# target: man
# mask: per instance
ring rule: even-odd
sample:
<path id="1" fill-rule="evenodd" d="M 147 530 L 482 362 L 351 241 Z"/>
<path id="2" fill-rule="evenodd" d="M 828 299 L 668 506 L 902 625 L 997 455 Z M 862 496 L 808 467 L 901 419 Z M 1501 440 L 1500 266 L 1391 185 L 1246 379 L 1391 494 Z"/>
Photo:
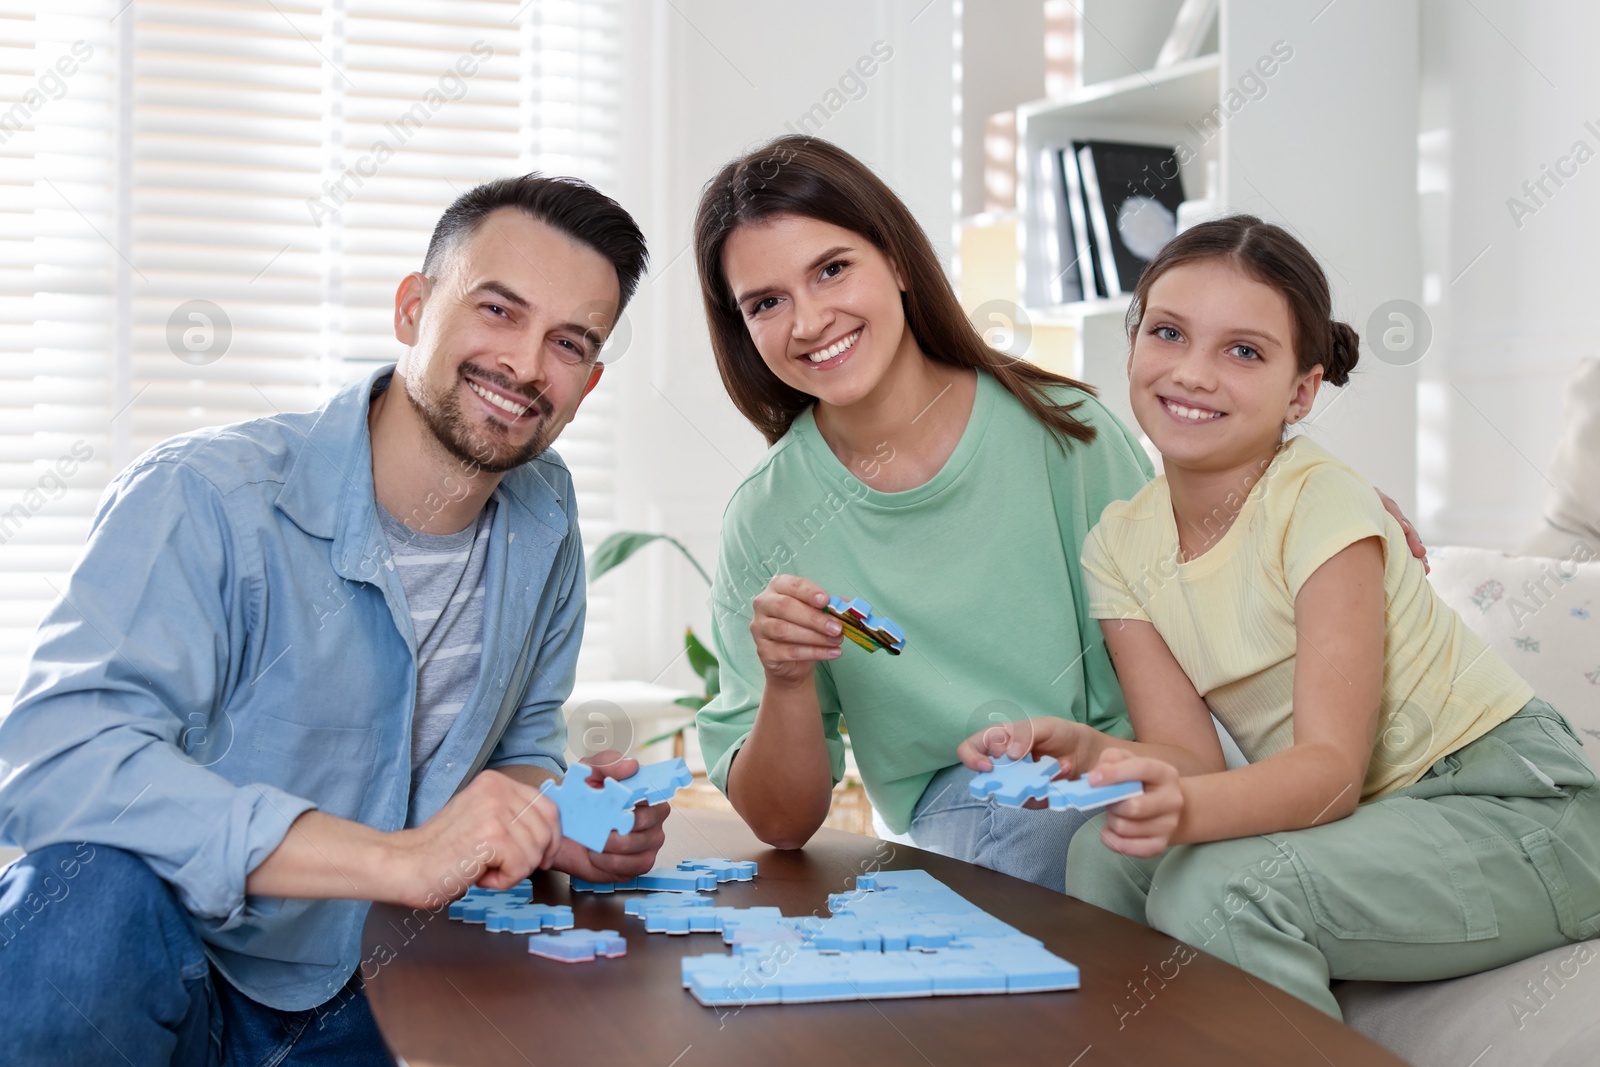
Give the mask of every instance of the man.
<path id="1" fill-rule="evenodd" d="M 98 509 L 85 553 L 41 628 L 12 711 L 0 725 L 0 840 L 28 850 L 0 879 L 0 988 L 8 1063 L 388 1063 L 355 973 L 368 900 L 436 911 L 472 883 L 506 888 L 540 867 L 601 881 L 631 877 L 652 867 L 667 806 L 639 809 L 635 830 L 596 855 L 561 837 L 557 810 L 536 786 L 564 769 L 561 706 L 571 689 L 584 620 L 584 571 L 571 476 L 550 445 L 600 379 L 599 346 L 637 286 L 647 256 L 642 234 L 622 207 L 581 182 L 533 175 L 481 185 L 458 199 L 438 222 L 421 269 L 399 283 L 393 325 L 405 355 L 312 412 L 289 414 L 181 436 L 154 448 L 113 481 Z M 593 774 L 630 775 L 636 763 L 613 758 Z"/>

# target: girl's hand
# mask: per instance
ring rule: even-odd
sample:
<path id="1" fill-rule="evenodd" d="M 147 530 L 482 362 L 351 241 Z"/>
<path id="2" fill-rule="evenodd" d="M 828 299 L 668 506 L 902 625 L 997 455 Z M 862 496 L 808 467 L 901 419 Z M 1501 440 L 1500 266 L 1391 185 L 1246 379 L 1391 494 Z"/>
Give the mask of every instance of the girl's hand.
<path id="1" fill-rule="evenodd" d="M 1125 750 L 1112 748 L 1106 750 L 1087 778 L 1091 785 L 1099 786 L 1118 782 L 1142 781 L 1145 792 L 1111 806 L 1101 833 L 1102 840 L 1112 851 L 1138 858 L 1150 858 L 1158 855 L 1167 848 L 1178 826 L 1184 802 L 1177 769 L 1167 762 L 1149 757 L 1139 757 Z"/>
<path id="2" fill-rule="evenodd" d="M 837 659 L 841 653 L 842 629 L 840 622 L 822 610 L 829 602 L 829 595 L 812 581 L 793 575 L 776 575 L 752 602 L 753 614 L 750 630 L 755 640 L 757 655 L 765 670 L 768 684 L 791 685 L 810 680 L 815 661 Z"/>
<path id="3" fill-rule="evenodd" d="M 1028 753 L 1055 757 L 1062 764 L 1062 777 L 1076 777 L 1096 762 L 1101 734 L 1084 724 L 1053 717 L 1041 717 L 989 726 L 958 745 L 957 754 L 963 764 L 981 773 L 993 770 L 993 758 L 1004 755 L 1017 759 Z"/>

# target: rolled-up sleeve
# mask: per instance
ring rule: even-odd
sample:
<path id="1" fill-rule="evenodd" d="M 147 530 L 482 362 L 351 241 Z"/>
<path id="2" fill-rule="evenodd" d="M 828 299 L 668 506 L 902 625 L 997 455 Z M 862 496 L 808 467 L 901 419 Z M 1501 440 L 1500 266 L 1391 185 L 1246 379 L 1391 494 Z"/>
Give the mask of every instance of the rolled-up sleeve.
<path id="1" fill-rule="evenodd" d="M 196 722 L 215 722 L 236 677 L 250 602 L 250 583 L 236 572 L 238 549 L 225 518 L 221 494 L 210 482 L 177 460 L 156 460 L 140 463 L 111 484 L 96 514 L 85 552 L 40 627 L 12 710 L 0 723 L 0 839 L 30 851 L 53 843 L 85 841 L 120 848 L 140 856 L 176 890 L 187 909 L 216 929 L 227 929 L 246 915 L 246 876 L 278 846 L 294 819 L 317 805 L 268 785 L 236 785 L 183 753 L 184 730 Z"/>

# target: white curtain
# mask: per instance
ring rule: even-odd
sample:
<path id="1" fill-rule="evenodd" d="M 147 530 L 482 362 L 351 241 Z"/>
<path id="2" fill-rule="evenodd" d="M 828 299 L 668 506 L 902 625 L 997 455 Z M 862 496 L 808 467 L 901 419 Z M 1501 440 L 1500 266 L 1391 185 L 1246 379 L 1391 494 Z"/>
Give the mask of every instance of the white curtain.
<path id="1" fill-rule="evenodd" d="M 620 101 L 620 0 L 49 0 L 48 4 L 0 0 L 0 712 L 9 705 L 37 624 L 79 553 L 95 503 L 110 478 L 157 441 L 186 430 L 315 406 L 341 386 L 399 353 L 389 325 L 398 279 L 419 266 L 433 225 L 447 203 L 479 181 L 534 170 L 580 176 L 613 195 Z M 614 400 L 599 389 L 556 446 L 576 474 L 586 546 L 592 547 L 613 528 Z M 592 600 L 580 677 L 604 677 L 611 671 L 610 600 Z"/>

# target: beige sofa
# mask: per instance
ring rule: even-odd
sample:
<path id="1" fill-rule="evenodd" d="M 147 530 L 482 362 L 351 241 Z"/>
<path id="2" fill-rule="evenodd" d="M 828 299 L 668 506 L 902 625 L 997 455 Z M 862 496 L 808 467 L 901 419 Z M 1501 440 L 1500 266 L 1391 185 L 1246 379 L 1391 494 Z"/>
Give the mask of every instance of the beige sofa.
<path id="1" fill-rule="evenodd" d="M 1546 471 L 1545 524 L 1514 555 L 1483 549 L 1444 548 L 1430 554 L 1433 587 L 1488 643 L 1571 721 L 1594 762 L 1600 763 L 1600 360 L 1583 362 L 1569 389 L 1564 433 Z M 1411 983 L 1340 982 L 1334 987 L 1349 1024 L 1420 1067 L 1587 1067 L 1600 1063 L 1600 941 L 1565 946 L 1506 967 L 1445 982 Z"/>

